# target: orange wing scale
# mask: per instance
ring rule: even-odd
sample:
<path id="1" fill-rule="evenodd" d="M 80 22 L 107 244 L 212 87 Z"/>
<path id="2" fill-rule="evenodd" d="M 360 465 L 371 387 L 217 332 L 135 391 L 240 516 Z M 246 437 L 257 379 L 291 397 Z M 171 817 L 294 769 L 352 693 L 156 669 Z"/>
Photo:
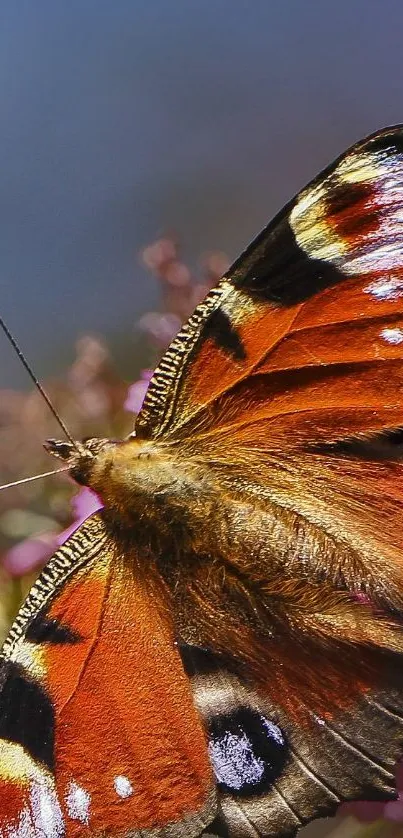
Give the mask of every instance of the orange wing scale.
<path id="1" fill-rule="evenodd" d="M 214 428 L 215 433 L 229 422 L 246 421 L 252 426 L 256 418 L 256 410 L 261 406 L 260 417 L 272 419 L 278 417 L 278 425 L 282 428 L 285 413 L 288 434 L 290 421 L 299 422 L 302 414 L 309 409 L 311 436 L 315 436 L 318 416 L 322 410 L 338 408 L 350 412 L 345 421 L 352 433 L 396 426 L 403 422 L 403 409 L 395 396 L 402 385 L 403 298 L 380 301 L 368 292 L 368 280 L 346 280 L 346 287 L 325 290 L 315 298 L 315 306 L 309 301 L 284 310 L 272 305 L 253 315 L 247 311 L 237 330 L 245 351 L 245 360 L 236 362 L 218 348 L 211 338 L 206 339 L 188 369 L 179 398 L 188 422 Z M 330 440 L 336 431 L 340 439 L 344 432 L 329 412 L 326 431 Z M 355 417 L 350 411 L 361 407 L 368 408 L 366 420 L 355 426 Z M 242 292 L 232 290 L 237 297 L 242 308 Z M 382 382 L 383 400 L 379 399 L 380 378 Z M 271 422 L 271 429 L 277 434 L 276 423 Z"/>
<path id="2" fill-rule="evenodd" d="M 293 414 L 297 423 L 309 404 L 312 438 L 318 425 L 320 438 L 324 428 L 323 408 L 330 410 L 325 423 L 331 439 L 340 430 L 330 413 L 335 406 L 349 413 L 344 424 L 352 422 L 351 433 L 401 425 L 403 413 L 397 394 L 402 385 L 401 364 L 403 349 L 403 234 L 401 220 L 403 209 L 403 172 L 402 129 L 390 128 L 353 147 L 320 175 L 278 215 L 237 260 L 224 279 L 201 306 L 167 354 L 169 361 L 176 348 L 182 364 L 175 371 L 175 410 L 171 409 L 169 388 L 163 393 L 168 368 L 164 358 L 155 374 L 136 426 L 139 435 L 158 436 L 163 422 L 162 413 L 170 409 L 170 422 L 164 430 L 165 435 L 185 437 L 211 426 L 216 433 L 229 422 L 246 421 L 252 426 L 263 400 L 266 418 L 278 417 L 281 424 L 285 413 L 288 435 Z M 353 410 L 368 406 L 367 420 L 361 412 L 361 425 L 354 425 Z M 379 376 L 387 388 L 380 399 Z M 267 429 L 268 443 L 274 425 Z M 154 403 L 158 391 L 159 405 Z"/>

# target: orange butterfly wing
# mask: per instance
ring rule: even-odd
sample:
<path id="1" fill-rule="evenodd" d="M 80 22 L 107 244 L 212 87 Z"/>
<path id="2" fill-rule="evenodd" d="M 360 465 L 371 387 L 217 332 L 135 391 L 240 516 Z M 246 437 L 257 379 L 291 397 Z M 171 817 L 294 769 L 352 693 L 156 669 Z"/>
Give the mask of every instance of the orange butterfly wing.
<path id="1" fill-rule="evenodd" d="M 263 497 L 309 522 L 317 534 L 343 539 L 347 550 L 372 566 L 372 589 L 377 588 L 381 600 L 401 608 L 403 585 L 403 529 L 400 450 L 397 432 L 403 422 L 403 128 L 388 129 L 356 145 L 328 168 L 280 213 L 246 250 L 186 324 L 158 366 L 136 424 L 136 436 L 176 442 L 190 455 L 205 457 L 229 490 L 235 484 L 254 497 Z M 355 582 L 352 558 L 345 572 Z"/>
<path id="2" fill-rule="evenodd" d="M 331 430 L 331 437 L 399 425 L 402 416 L 395 389 L 401 386 L 400 366 L 403 338 L 403 259 L 402 255 L 403 151 L 403 128 L 398 126 L 377 134 L 351 148 L 312 182 L 263 230 L 199 306 L 168 349 L 154 375 L 136 424 L 136 435 L 143 437 L 178 434 L 187 426 L 252 422 L 256 413 L 270 423 L 273 436 L 287 437 L 296 424 L 298 430 L 309 412 L 311 435 L 316 439 Z M 336 412 L 332 422 L 328 416 Z"/>
<path id="3" fill-rule="evenodd" d="M 171 835 L 198 835 L 214 813 L 213 781 L 206 748 L 206 736 L 192 700 L 192 694 L 176 648 L 161 584 L 140 574 L 132 557 L 120 555 L 100 516 L 88 520 L 55 555 L 36 584 L 15 625 L 3 652 L 0 718 L 0 834 L 26 834 L 50 838 L 112 835 L 156 835 L 168 828 Z"/>
<path id="4" fill-rule="evenodd" d="M 272 707 L 272 715 L 287 736 L 305 782 L 314 784 L 299 797 L 300 781 L 282 776 L 279 792 L 294 812 L 294 825 L 314 815 L 315 790 L 329 812 L 339 799 L 392 794 L 391 766 L 401 751 L 403 711 L 401 689 L 403 586 L 403 509 L 401 428 L 403 424 L 403 126 L 378 133 L 350 149 L 295 198 L 247 249 L 197 309 L 168 350 L 155 373 L 136 424 L 136 438 L 164 443 L 196 463 L 204 462 L 224 500 L 233 499 L 233 557 L 212 567 L 202 562 L 182 582 L 190 625 L 178 615 L 182 637 L 234 659 Z M 235 549 L 249 525 L 250 537 L 241 556 Z M 258 631 L 265 619 L 270 631 L 258 641 Z M 230 834 L 237 834 L 236 820 L 228 819 Z M 276 820 L 263 820 L 262 835 Z M 293 829 L 292 819 L 284 825 L 284 833 Z"/>

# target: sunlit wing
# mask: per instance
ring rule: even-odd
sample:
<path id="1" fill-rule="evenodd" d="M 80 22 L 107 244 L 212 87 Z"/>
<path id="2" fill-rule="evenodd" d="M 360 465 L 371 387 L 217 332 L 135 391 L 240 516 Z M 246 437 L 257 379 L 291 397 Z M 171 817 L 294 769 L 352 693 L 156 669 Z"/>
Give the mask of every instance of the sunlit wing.
<path id="1" fill-rule="evenodd" d="M 231 835 L 248 835 L 292 832 L 315 813 L 334 810 L 338 800 L 392 795 L 394 761 L 401 752 L 403 724 L 402 686 L 403 530 L 403 126 L 380 132 L 350 149 L 295 198 L 247 249 L 192 316 L 164 356 L 154 376 L 136 425 L 136 436 L 161 442 L 195 463 L 204 463 L 219 502 L 220 494 L 234 540 L 233 558 L 226 556 L 225 567 L 194 565 L 187 577 L 177 619 L 184 640 L 198 643 L 226 660 L 251 683 L 261 697 L 263 714 L 278 726 L 290 746 L 287 767 L 282 763 L 263 805 L 245 784 L 241 794 L 231 791 L 232 808 L 226 822 Z M 250 528 L 250 537 L 241 556 L 234 536 Z"/>
<path id="2" fill-rule="evenodd" d="M 185 425 L 252 422 L 256 413 L 270 422 L 272 436 L 287 437 L 295 428 L 306 436 L 307 417 L 311 425 L 311 437 L 332 438 L 348 433 L 397 426 L 402 418 L 396 393 L 401 384 L 400 366 L 403 338 L 403 127 L 389 128 L 354 146 L 312 182 L 257 237 L 192 315 L 168 350 L 155 373 L 136 424 L 136 434 L 144 436 L 176 435 Z"/>
<path id="3" fill-rule="evenodd" d="M 13 627 L 3 651 L 0 687 L 0 837 L 79 838 L 90 836 L 197 836 L 214 816 L 214 786 L 206 748 L 206 735 L 193 704 L 190 687 L 173 639 L 170 620 L 161 584 L 139 571 L 132 553 L 122 556 L 99 515 L 86 522 L 55 555 L 38 580 Z"/>
<path id="4" fill-rule="evenodd" d="M 234 487 L 269 501 L 307 525 L 305 553 L 314 553 L 320 539 L 343 540 L 346 557 L 344 571 L 353 581 L 364 560 L 376 579 L 379 597 L 387 596 L 394 606 L 402 607 L 403 569 L 401 558 L 403 543 L 401 436 L 395 432 L 403 423 L 403 128 L 395 127 L 381 132 L 351 148 L 296 197 L 260 234 L 198 308 L 168 350 L 154 376 L 136 425 L 136 435 L 177 442 L 192 456 L 205 457 L 218 479 L 232 491 Z"/>

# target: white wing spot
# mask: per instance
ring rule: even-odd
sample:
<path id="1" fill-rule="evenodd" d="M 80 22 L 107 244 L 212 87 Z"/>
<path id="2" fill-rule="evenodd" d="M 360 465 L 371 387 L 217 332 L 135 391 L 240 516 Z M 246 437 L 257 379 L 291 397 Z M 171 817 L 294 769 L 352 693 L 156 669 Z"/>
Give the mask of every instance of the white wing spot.
<path id="1" fill-rule="evenodd" d="M 123 775 L 119 775 L 114 778 L 114 786 L 115 790 L 119 797 L 124 798 L 130 797 L 133 793 L 133 789 L 132 785 L 127 777 Z"/>
<path id="2" fill-rule="evenodd" d="M 61 838 L 65 833 L 62 814 L 55 790 L 47 781 L 43 782 L 37 782 L 32 782 L 30 798 L 34 824 L 38 835 L 42 835 L 46 838 Z"/>
<path id="3" fill-rule="evenodd" d="M 393 277 L 388 278 L 382 278 L 376 280 L 363 289 L 365 293 L 370 294 L 380 300 L 396 300 L 403 296 L 403 283 L 401 278 Z"/>
<path id="4" fill-rule="evenodd" d="M 273 738 L 276 743 L 280 745 L 285 745 L 285 741 L 282 732 L 279 727 L 272 722 L 266 719 L 264 716 L 260 715 L 261 720 L 264 726 L 268 732 L 271 738 Z"/>
<path id="5" fill-rule="evenodd" d="M 75 782 L 71 782 L 68 788 L 66 799 L 67 810 L 71 819 L 76 820 L 84 824 L 89 825 L 89 820 L 91 796 L 87 791 Z"/>
<path id="6" fill-rule="evenodd" d="M 384 340 L 393 345 L 397 345 L 403 342 L 403 330 L 400 328 L 384 328 L 380 333 L 380 335 Z"/>

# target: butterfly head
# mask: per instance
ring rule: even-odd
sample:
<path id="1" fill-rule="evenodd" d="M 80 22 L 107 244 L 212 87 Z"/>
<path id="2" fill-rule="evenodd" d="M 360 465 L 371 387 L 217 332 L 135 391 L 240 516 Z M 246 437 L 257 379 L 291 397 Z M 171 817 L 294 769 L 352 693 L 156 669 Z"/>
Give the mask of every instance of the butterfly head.
<path id="1" fill-rule="evenodd" d="M 153 484 L 148 486 L 149 492 L 156 491 L 172 481 L 172 464 L 164 459 L 156 447 L 139 441 L 132 434 L 124 440 L 117 440 L 90 438 L 73 443 L 51 439 L 47 440 L 44 446 L 47 452 L 66 463 L 74 480 L 79 484 L 88 486 L 100 494 L 104 501 L 114 507 L 114 493 L 120 498 L 128 494 L 132 496 L 142 485 L 145 480 Z"/>
<path id="2" fill-rule="evenodd" d="M 81 442 L 77 441 L 74 445 L 69 442 L 52 439 L 48 439 L 44 444 L 45 450 L 53 456 L 63 461 L 70 467 L 72 476 L 79 484 L 88 485 L 91 471 L 94 461 L 99 453 L 107 447 L 109 447 L 114 444 L 108 439 L 89 438 Z"/>

